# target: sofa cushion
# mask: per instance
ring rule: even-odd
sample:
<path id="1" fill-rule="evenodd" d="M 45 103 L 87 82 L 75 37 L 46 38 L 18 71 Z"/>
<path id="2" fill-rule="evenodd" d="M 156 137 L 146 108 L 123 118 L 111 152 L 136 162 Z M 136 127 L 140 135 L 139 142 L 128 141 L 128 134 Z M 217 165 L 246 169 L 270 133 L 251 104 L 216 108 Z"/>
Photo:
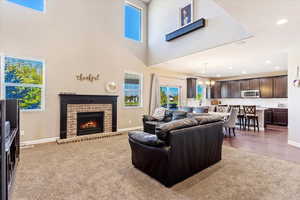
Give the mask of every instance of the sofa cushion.
<path id="1" fill-rule="evenodd" d="M 162 108 L 156 108 L 152 116 L 154 118 L 157 120 L 161 121 L 165 118 L 166 108 L 160 107 Z"/>
<path id="2" fill-rule="evenodd" d="M 187 118 L 187 112 L 183 111 L 174 111 L 173 114 L 172 120 L 178 120 L 182 119 Z"/>
<path id="3" fill-rule="evenodd" d="M 199 116 L 194 116 L 194 119 L 198 121 L 199 125 L 207 124 L 216 122 L 221 121 L 224 119 L 220 116 L 214 115 L 197 115 Z"/>
<path id="4" fill-rule="evenodd" d="M 142 144 L 148 145 L 151 146 L 160 147 L 165 146 L 165 142 L 159 139 L 158 138 L 156 135 L 154 135 L 140 131 L 132 131 L 130 132 L 129 133 L 129 138 L 133 140 Z"/>

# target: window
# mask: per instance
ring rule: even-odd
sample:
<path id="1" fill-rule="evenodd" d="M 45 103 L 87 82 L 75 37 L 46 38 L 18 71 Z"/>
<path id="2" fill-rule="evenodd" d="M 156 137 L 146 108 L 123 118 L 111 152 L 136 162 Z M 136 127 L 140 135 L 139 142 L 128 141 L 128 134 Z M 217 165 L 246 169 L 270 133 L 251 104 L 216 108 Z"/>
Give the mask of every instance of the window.
<path id="1" fill-rule="evenodd" d="M 142 76 L 141 74 L 131 73 L 125 73 L 124 93 L 125 108 L 126 107 L 141 107 L 142 105 L 142 96 L 141 98 L 142 90 Z"/>
<path id="2" fill-rule="evenodd" d="M 2 80 L 2 93 L 5 99 L 20 99 L 20 108 L 23 110 L 42 110 L 44 106 L 44 62 L 41 61 L 24 59 L 9 57 L 5 57 L 2 61 L 2 65 L 1 70 L 4 77 Z"/>
<path id="3" fill-rule="evenodd" d="M 199 84 L 197 84 L 197 95 L 196 99 L 199 100 L 203 100 L 205 93 L 205 87 L 203 85 Z"/>
<path id="4" fill-rule="evenodd" d="M 19 5 L 33 9 L 39 11 L 43 12 L 44 10 L 45 4 L 44 0 L 6 0 L 8 1 Z"/>
<path id="5" fill-rule="evenodd" d="M 180 104 L 180 89 L 179 87 L 175 87 L 161 86 L 160 88 L 161 106 L 170 109 L 177 109 Z"/>
<path id="6" fill-rule="evenodd" d="M 126 3 L 125 6 L 125 37 L 136 41 L 141 41 L 142 15 L 142 10 L 130 4 Z"/>

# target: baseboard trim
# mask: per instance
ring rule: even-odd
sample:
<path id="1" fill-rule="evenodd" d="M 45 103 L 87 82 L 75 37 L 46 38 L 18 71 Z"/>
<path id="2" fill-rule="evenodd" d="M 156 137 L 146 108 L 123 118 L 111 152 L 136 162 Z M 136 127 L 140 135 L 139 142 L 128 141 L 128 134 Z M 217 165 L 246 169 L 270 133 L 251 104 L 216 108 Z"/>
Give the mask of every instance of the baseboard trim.
<path id="1" fill-rule="evenodd" d="M 300 143 L 290 140 L 288 140 L 288 144 L 296 147 L 300 148 Z"/>
<path id="2" fill-rule="evenodd" d="M 123 132 L 135 130 L 139 129 L 143 129 L 143 127 L 141 126 L 137 127 L 135 127 L 120 129 L 118 129 L 118 132 Z"/>
<path id="3" fill-rule="evenodd" d="M 21 142 L 21 146 L 30 146 L 38 144 L 48 143 L 55 142 L 60 138 L 58 137 L 54 137 L 52 138 L 48 138 L 40 139 L 36 140 L 28 141 Z M 120 129 L 118 129 L 118 132 L 123 132 L 135 130 L 144 128 L 140 126 L 139 127 L 135 127 Z"/>
<path id="4" fill-rule="evenodd" d="M 36 140 L 28 141 L 21 142 L 21 146 L 27 146 L 39 144 L 54 142 L 56 142 L 59 137 L 55 137 L 51 138 L 47 138 L 41 139 Z"/>

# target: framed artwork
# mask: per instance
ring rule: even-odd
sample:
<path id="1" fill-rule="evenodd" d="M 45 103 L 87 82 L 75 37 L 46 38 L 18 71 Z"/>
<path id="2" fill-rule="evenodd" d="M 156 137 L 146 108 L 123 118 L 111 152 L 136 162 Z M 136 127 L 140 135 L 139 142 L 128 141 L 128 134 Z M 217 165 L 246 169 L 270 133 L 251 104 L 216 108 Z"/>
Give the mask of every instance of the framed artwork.
<path id="1" fill-rule="evenodd" d="M 193 0 L 191 0 L 189 3 L 180 8 L 180 27 L 183 27 L 193 22 Z"/>
<path id="2" fill-rule="evenodd" d="M 1 93 L 3 98 L 8 99 L 20 99 L 20 106 L 21 110 L 26 111 L 42 111 L 44 108 L 44 101 L 45 79 L 45 65 L 43 61 L 38 60 L 18 58 L 5 56 L 2 56 L 1 61 Z"/>
<path id="3" fill-rule="evenodd" d="M 45 0 L 7 0 L 5 1 L 10 2 L 16 4 L 17 4 L 24 7 L 30 8 L 37 11 L 41 12 L 45 12 Z"/>

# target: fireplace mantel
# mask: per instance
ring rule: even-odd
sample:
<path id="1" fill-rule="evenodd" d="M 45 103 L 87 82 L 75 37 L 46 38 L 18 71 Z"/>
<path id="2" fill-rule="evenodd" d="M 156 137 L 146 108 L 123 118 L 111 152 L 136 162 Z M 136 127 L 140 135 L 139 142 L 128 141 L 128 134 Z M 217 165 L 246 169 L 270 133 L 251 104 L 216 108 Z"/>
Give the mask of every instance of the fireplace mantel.
<path id="1" fill-rule="evenodd" d="M 60 139 L 64 139 L 67 138 L 67 119 L 68 109 L 67 109 L 69 104 L 111 104 L 112 110 L 112 118 L 111 116 L 112 122 L 112 131 L 115 132 L 117 131 L 117 100 L 118 96 L 104 95 L 91 95 L 71 94 L 59 94 L 60 98 Z"/>

